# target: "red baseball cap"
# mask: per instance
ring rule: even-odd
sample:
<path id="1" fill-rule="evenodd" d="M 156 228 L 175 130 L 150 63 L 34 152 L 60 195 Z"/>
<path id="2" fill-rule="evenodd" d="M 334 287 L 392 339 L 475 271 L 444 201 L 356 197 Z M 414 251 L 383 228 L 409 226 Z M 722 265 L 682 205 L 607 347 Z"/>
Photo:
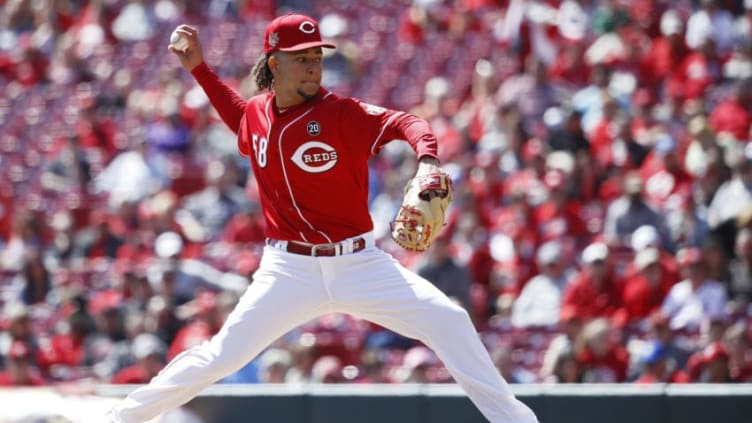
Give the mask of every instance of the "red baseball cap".
<path id="1" fill-rule="evenodd" d="M 303 50 L 316 47 L 336 48 L 335 44 L 327 43 L 322 41 L 318 22 L 312 18 L 304 15 L 291 13 L 276 18 L 270 22 L 265 31 L 264 46 L 264 51 L 267 55 L 276 51 L 290 52 Z"/>

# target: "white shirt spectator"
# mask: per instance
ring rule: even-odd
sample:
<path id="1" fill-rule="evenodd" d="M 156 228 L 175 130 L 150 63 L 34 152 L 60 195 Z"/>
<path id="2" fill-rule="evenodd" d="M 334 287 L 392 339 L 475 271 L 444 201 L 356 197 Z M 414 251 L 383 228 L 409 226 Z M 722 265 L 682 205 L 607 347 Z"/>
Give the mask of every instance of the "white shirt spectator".
<path id="1" fill-rule="evenodd" d="M 715 10 L 711 16 L 706 9 L 700 9 L 691 15 L 687 23 L 686 40 L 687 45 L 692 49 L 698 49 L 708 37 L 714 41 L 719 52 L 725 52 L 733 48 L 735 35 L 734 30 L 734 21 L 733 17 L 728 11 L 719 9 Z"/>
<path id="2" fill-rule="evenodd" d="M 513 325 L 517 327 L 538 326 L 547 326 L 557 324 L 560 317 L 561 295 L 567 280 L 565 276 L 561 276 L 557 280 L 545 274 L 541 274 L 534 277 L 527 283 L 514 303 L 511 319 Z"/>
<path id="3" fill-rule="evenodd" d="M 689 280 L 685 280 L 674 285 L 668 294 L 662 306 L 662 312 L 670 318 L 669 325 L 671 329 L 697 329 L 706 319 L 723 319 L 726 315 L 725 308 L 727 300 L 727 295 L 724 287 L 719 281 L 707 280 L 694 290 Z"/>
<path id="4" fill-rule="evenodd" d="M 752 0 L 744 0 L 744 7 L 745 9 L 744 14 L 736 18 L 735 25 L 735 33 L 737 42 L 742 42 L 752 40 L 752 19 L 749 18 L 749 13 L 752 12 Z"/>
<path id="5" fill-rule="evenodd" d="M 711 227 L 715 227 L 730 219 L 734 219 L 738 214 L 752 203 L 752 187 L 747 187 L 740 177 L 735 177 L 720 186 L 716 192 L 708 208 L 708 222 Z"/>
<path id="6" fill-rule="evenodd" d="M 132 150 L 121 153 L 113 159 L 101 173 L 94 180 L 96 191 L 109 193 L 109 200 L 111 205 L 118 206 L 124 202 L 136 202 L 157 192 L 166 185 L 169 179 L 166 174 L 141 151 Z"/>
<path id="7" fill-rule="evenodd" d="M 591 35 L 592 8 L 584 8 L 580 2 L 569 0 L 564 0 L 559 7 L 557 19 L 559 32 L 564 38 L 577 41 L 585 39 Z"/>
<path id="8" fill-rule="evenodd" d="M 514 303 L 511 318 L 512 324 L 517 327 L 536 326 L 547 326 L 557 324 L 560 318 L 560 311 L 562 292 L 572 273 L 562 267 L 562 245 L 557 239 L 545 243 L 537 250 L 536 260 L 542 273 L 529 280 Z"/>

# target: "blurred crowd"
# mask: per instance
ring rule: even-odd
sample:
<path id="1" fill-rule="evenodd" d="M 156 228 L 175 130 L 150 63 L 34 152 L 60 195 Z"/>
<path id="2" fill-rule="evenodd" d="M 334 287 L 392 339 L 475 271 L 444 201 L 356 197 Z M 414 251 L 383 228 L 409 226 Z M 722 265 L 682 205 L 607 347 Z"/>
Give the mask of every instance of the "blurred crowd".
<path id="1" fill-rule="evenodd" d="M 324 85 L 335 92 L 427 118 L 440 140 L 440 159 L 455 181 L 455 198 L 443 236 L 424 254 L 405 253 L 389 237 L 389 224 L 401 202 L 403 185 L 415 172 L 415 158 L 407 143 L 394 142 L 371 162 L 370 201 L 378 244 L 443 290 L 469 311 L 500 372 L 512 383 L 635 382 L 639 383 L 750 382 L 752 377 L 752 0 L 302 0 L 278 1 L 208 0 L 0 0 L 0 385 L 41 385 L 79 382 L 144 383 L 183 350 L 211 338 L 252 279 L 264 241 L 264 225 L 249 165 L 236 152 L 236 136 L 224 127 L 202 91 L 167 50 L 168 35 L 180 22 L 198 25 L 207 63 L 246 98 L 256 93 L 249 72 L 261 52 L 263 27 L 275 15 L 294 9 L 318 17 L 324 37 L 337 43 L 337 51 L 326 52 Z M 287 334 L 223 383 L 356 383 L 451 382 L 440 360 L 422 344 L 348 315 L 327 315 Z"/>

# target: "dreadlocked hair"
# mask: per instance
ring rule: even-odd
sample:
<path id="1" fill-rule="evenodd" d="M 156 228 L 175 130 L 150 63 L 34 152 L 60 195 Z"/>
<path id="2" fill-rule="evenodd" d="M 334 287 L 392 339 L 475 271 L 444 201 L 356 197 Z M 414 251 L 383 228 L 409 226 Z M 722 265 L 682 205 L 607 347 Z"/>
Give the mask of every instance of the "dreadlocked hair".
<path id="1" fill-rule="evenodd" d="M 262 55 L 258 60 L 256 64 L 253 69 L 252 74 L 258 89 L 264 91 L 262 90 L 266 90 L 271 89 L 273 80 L 274 77 L 268 64 L 268 55 Z"/>

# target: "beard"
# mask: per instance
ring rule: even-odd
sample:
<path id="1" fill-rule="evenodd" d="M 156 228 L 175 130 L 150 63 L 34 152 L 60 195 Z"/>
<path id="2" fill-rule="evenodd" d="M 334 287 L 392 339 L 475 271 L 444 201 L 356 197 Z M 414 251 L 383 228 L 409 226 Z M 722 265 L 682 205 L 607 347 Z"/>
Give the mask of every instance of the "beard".
<path id="1" fill-rule="evenodd" d="M 313 94 L 308 94 L 299 89 L 295 92 L 297 92 L 297 94 L 301 96 L 305 101 L 309 101 L 315 98 L 318 92 L 318 90 Z"/>

